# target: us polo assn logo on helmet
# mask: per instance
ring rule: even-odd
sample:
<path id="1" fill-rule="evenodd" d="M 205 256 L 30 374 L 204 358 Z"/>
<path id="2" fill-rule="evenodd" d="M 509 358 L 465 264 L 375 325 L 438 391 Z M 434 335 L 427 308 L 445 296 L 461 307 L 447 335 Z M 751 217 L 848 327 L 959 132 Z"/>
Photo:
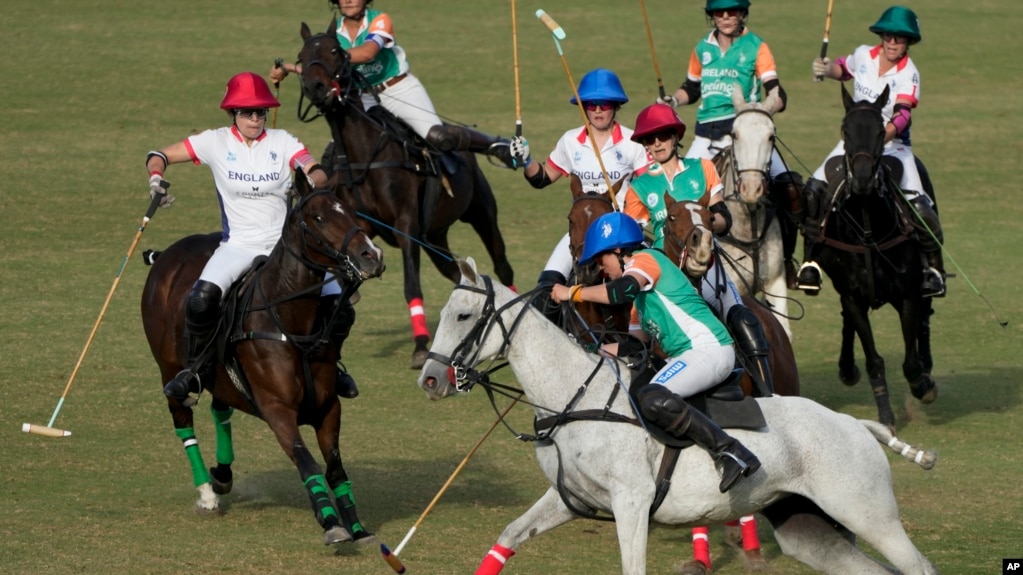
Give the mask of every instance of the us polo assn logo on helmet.
<path id="1" fill-rule="evenodd" d="M 602 226 L 601 232 L 604 239 L 609 238 L 614 231 L 614 227 L 609 222 L 605 222 Z"/>

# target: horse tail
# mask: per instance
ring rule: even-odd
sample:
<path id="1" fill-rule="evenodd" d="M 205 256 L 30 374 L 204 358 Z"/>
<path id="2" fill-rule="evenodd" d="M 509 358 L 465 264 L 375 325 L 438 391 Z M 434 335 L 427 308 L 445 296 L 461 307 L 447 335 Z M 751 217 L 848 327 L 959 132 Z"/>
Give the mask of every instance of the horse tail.
<path id="1" fill-rule="evenodd" d="M 156 259 L 157 259 L 163 251 L 155 251 L 150 249 L 146 249 L 142 255 L 144 265 L 150 266 L 154 264 Z"/>
<path id="2" fill-rule="evenodd" d="M 937 454 L 933 451 L 927 451 L 910 445 L 898 439 L 888 427 L 875 421 L 862 419 L 858 420 L 875 438 L 878 442 L 886 445 L 893 451 L 897 452 L 905 459 L 914 462 L 924 469 L 929 470 L 933 468 L 937 460 Z"/>

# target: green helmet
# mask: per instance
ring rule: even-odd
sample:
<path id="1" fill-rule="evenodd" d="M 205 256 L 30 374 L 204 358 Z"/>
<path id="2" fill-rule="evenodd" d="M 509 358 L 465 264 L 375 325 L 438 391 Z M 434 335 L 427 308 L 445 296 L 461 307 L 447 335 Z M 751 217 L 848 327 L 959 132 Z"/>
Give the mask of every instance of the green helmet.
<path id="1" fill-rule="evenodd" d="M 911 9 L 900 6 L 892 6 L 885 11 L 876 23 L 869 28 L 870 32 L 877 34 L 891 34 L 908 38 L 910 44 L 914 44 L 922 40 L 917 16 Z"/>
<path id="2" fill-rule="evenodd" d="M 749 12 L 750 0 L 706 0 L 705 12 L 709 13 L 718 10 L 738 9 Z"/>

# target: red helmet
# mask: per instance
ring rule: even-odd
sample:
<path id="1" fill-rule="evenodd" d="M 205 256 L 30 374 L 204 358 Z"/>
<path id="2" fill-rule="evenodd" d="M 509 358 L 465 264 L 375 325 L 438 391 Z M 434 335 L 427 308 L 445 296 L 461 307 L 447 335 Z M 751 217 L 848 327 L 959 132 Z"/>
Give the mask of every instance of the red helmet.
<path id="1" fill-rule="evenodd" d="M 279 102 L 272 94 L 267 83 L 263 77 L 253 72 L 242 72 L 232 77 L 227 83 L 224 97 L 220 105 L 221 109 L 228 110 L 246 108 L 272 108 L 280 106 Z"/>
<path id="2" fill-rule="evenodd" d="M 680 140 L 686 132 L 686 126 L 670 105 L 655 103 L 644 108 L 638 115 L 634 132 L 631 138 L 633 141 L 640 142 L 648 136 L 671 130 L 675 132 Z"/>

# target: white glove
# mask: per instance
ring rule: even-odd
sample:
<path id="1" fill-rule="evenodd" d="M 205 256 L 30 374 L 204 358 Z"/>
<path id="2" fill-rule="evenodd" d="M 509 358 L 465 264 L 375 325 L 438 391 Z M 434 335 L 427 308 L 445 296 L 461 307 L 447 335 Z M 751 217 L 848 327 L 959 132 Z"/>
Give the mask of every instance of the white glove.
<path id="1" fill-rule="evenodd" d="M 162 197 L 161 198 L 159 206 L 163 208 L 170 207 L 175 200 L 175 198 L 166 192 L 170 184 L 164 180 L 161 175 L 155 174 L 151 176 L 149 183 L 150 185 L 150 194 L 151 200 L 156 198 L 158 194 Z"/>
<path id="2" fill-rule="evenodd" d="M 832 60 L 826 57 L 824 58 L 817 57 L 812 64 L 812 70 L 815 78 L 821 78 L 826 76 Z"/>
<path id="3" fill-rule="evenodd" d="M 669 105 L 673 110 L 679 106 L 679 102 L 677 98 L 673 95 L 666 95 L 654 101 L 658 103 Z"/>
<path id="4" fill-rule="evenodd" d="M 532 162 L 530 155 L 530 147 L 527 139 L 521 136 L 515 136 L 510 143 L 510 151 L 512 156 L 520 161 L 522 166 L 525 166 Z"/>

